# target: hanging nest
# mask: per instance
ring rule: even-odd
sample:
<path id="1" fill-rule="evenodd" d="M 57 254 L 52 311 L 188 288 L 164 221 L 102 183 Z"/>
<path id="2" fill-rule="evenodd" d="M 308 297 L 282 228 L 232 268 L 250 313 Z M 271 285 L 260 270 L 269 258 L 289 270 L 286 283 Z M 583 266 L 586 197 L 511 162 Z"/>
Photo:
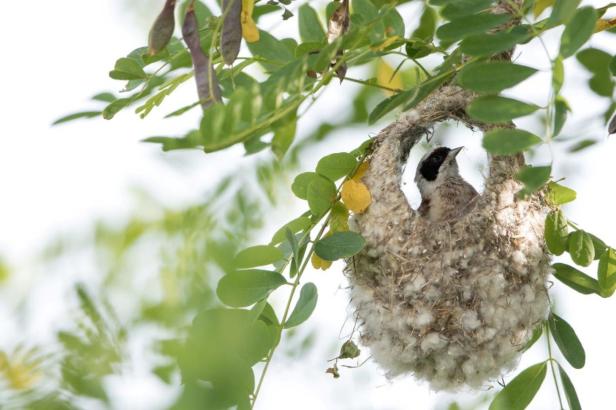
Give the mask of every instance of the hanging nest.
<path id="1" fill-rule="evenodd" d="M 373 202 L 366 212 L 355 217 L 351 226 L 367 240 L 364 250 L 349 261 L 346 270 L 351 286 L 351 300 L 359 323 L 362 343 L 370 348 L 373 359 L 392 376 L 410 373 L 419 379 L 428 381 L 433 389 L 451 390 L 465 386 L 478 388 L 512 368 L 536 326 L 546 318 L 548 310 L 546 279 L 550 269 L 543 238 L 544 219 L 549 209 L 541 192 L 521 200 L 516 194 L 523 186 L 514 177 L 524 162 L 522 155 L 492 157 L 484 192 L 469 207 L 469 212 L 455 222 L 433 223 L 422 217 L 410 207 L 400 187 L 401 177 L 410 149 L 437 122 L 453 119 L 485 131 L 489 127 L 469 120 L 464 111 L 473 94 L 456 86 L 448 85 L 436 91 L 414 109 L 386 128 L 375 138 L 369 159 L 370 165 L 363 179 L 373 197 Z"/>

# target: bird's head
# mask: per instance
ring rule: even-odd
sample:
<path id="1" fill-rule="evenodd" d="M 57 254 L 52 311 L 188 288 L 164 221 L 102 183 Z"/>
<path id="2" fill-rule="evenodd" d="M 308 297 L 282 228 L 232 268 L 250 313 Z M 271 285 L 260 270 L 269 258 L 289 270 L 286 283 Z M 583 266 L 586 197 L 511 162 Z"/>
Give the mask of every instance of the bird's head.
<path id="1" fill-rule="evenodd" d="M 418 165 L 415 177 L 415 181 L 423 197 L 429 195 L 441 182 L 450 177 L 459 177 L 459 172 L 456 157 L 463 147 L 459 147 L 451 149 L 447 147 L 438 147 L 426 154 L 420 161 Z"/>

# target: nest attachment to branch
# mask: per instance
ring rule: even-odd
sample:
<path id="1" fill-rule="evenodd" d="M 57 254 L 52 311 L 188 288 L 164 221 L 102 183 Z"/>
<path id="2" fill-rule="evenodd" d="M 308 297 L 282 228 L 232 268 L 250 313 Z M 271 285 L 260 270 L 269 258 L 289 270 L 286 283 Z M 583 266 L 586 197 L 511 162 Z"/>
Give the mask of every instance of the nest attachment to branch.
<path id="1" fill-rule="evenodd" d="M 351 302 L 358 318 L 362 342 L 370 348 L 374 360 L 392 376 L 408 374 L 429 382 L 432 388 L 450 390 L 466 386 L 478 388 L 512 368 L 536 326 L 546 318 L 548 310 L 546 279 L 550 269 L 543 238 L 543 226 L 548 207 L 540 193 L 521 200 L 516 195 L 522 185 L 513 177 L 524 163 L 521 155 L 490 158 L 490 170 L 483 192 L 465 216 L 453 222 L 431 223 L 412 209 L 400 187 L 401 175 L 411 147 L 437 122 L 454 119 L 485 130 L 486 126 L 471 122 L 465 115 L 465 108 L 472 98 L 472 94 L 455 86 L 444 86 L 379 134 L 373 144 L 369 169 L 363 178 L 373 197 L 373 202 L 366 212 L 354 218 L 354 228 L 367 240 L 365 249 L 348 262 L 346 270 L 351 284 Z"/>

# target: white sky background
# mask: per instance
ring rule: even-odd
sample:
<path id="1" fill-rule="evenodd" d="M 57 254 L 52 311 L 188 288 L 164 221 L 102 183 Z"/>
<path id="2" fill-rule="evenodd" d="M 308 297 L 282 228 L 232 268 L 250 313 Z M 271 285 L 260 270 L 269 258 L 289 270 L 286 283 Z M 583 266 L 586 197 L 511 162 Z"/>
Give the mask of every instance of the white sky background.
<path id="1" fill-rule="evenodd" d="M 11 280 L 11 292 L 43 297 L 40 308 L 28 313 L 33 322 L 26 329 L 16 326 L 13 314 L 1 301 L 12 296 L 0 287 L 0 350 L 17 340 L 42 339 L 64 319 L 58 315 L 66 309 L 65 296 L 71 284 L 56 281 L 60 276 L 35 275 L 28 260 L 59 232 L 79 232 L 101 217 L 111 220 L 128 215 L 135 205 L 128 189 L 142 186 L 165 204 L 178 205 L 202 200 L 201 193 L 224 172 L 243 158 L 239 147 L 206 156 L 200 152 L 162 153 L 157 146 L 138 142 L 150 135 L 178 135 L 196 124 L 197 112 L 171 120 L 161 121 L 163 115 L 195 98 L 191 82 L 143 121 L 127 109 L 111 121 L 81 121 L 51 129 L 50 122 L 63 115 L 90 107 L 88 98 L 99 91 L 121 87 L 106 75 L 116 59 L 145 42 L 148 26 L 163 1 L 142 0 L 154 6 L 138 19 L 124 8 L 124 1 L 35 1 L 5 3 L 0 14 L 0 32 L 5 40 L 0 74 L 2 79 L 0 121 L 0 253 L 19 274 Z M 388 382 L 380 370 L 369 364 L 356 370 L 341 369 L 342 377 L 335 381 L 325 374 L 326 359 L 335 356 L 334 341 L 346 316 L 347 301 L 340 262 L 327 272 L 307 272 L 306 279 L 318 283 L 320 301 L 310 322 L 317 327 L 317 344 L 312 354 L 301 360 L 274 359 L 257 407 L 261 409 L 341 409 L 426 410 L 450 396 L 435 393 L 408 377 Z M 578 191 L 578 199 L 566 208 L 567 217 L 614 246 L 616 242 L 614 217 L 616 162 L 616 138 L 608 138 L 601 123 L 588 120 L 606 109 L 606 102 L 580 90 L 588 76 L 572 58 L 566 64 L 567 85 L 563 93 L 575 112 L 563 134 L 599 138 L 603 142 L 579 154 L 568 156 L 556 146 L 554 178 L 567 177 L 565 184 Z M 613 347 L 616 340 L 613 318 L 616 311 L 616 297 L 607 300 L 594 296 L 582 296 L 556 283 L 557 311 L 573 325 L 587 350 L 587 361 L 584 370 L 567 369 L 586 409 L 606 409 L 612 396 L 614 370 Z M 116 409 L 155 409 L 170 400 L 169 391 L 138 368 L 124 378 L 109 380 L 117 396 L 114 402 Z M 518 52 L 520 62 L 545 70 L 508 93 L 522 99 L 544 105 L 548 86 L 548 61 L 539 46 L 525 47 Z M 459 158 L 463 175 L 479 187 L 482 177 L 473 165 L 482 155 L 479 138 L 459 126 L 448 140 L 439 142 L 468 147 Z M 305 169 L 310 169 L 323 154 L 350 149 L 379 127 L 365 128 L 338 134 L 303 160 Z M 332 113 L 349 103 L 334 81 L 329 91 L 300 124 L 299 133 L 305 135 L 320 118 L 332 118 Z M 535 409 L 556 409 L 556 396 L 549 378 L 530 408 Z M 520 369 L 546 358 L 543 346 L 536 347 L 523 357 Z M 602 34 L 591 40 L 593 45 L 615 52 L 615 35 Z M 412 156 L 407 179 L 412 205 L 419 203 L 412 179 L 417 158 Z M 524 119 L 517 124 L 542 134 L 535 121 Z M 549 162 L 546 149 L 535 163 L 542 164 Z M 271 225 L 263 238 L 267 238 L 282 219 Z M 404 7 L 412 22 L 414 5 Z M 284 27 L 278 25 L 274 33 L 280 35 Z M 294 215 L 297 210 L 290 207 L 284 211 Z M 585 2 L 599 7 L 603 2 Z M 286 24 L 297 25 L 295 18 Z M 345 84 L 349 91 L 356 86 Z M 594 266 L 586 271 L 594 274 Z"/>

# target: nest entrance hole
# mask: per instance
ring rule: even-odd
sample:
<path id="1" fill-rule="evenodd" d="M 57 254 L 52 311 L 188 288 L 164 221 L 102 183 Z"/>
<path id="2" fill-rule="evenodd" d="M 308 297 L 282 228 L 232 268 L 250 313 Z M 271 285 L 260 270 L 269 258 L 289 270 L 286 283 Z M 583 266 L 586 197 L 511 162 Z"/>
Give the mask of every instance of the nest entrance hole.
<path id="1" fill-rule="evenodd" d="M 410 151 L 402 175 L 401 189 L 411 207 L 415 210 L 420 206 L 421 198 L 418 188 L 414 181 L 417 166 L 424 154 L 440 146 L 454 147 L 465 146 L 457 158 L 461 176 L 468 182 L 482 195 L 489 168 L 488 158 L 481 144 L 483 133 L 479 130 L 470 128 L 460 121 L 450 120 L 435 125 Z"/>

